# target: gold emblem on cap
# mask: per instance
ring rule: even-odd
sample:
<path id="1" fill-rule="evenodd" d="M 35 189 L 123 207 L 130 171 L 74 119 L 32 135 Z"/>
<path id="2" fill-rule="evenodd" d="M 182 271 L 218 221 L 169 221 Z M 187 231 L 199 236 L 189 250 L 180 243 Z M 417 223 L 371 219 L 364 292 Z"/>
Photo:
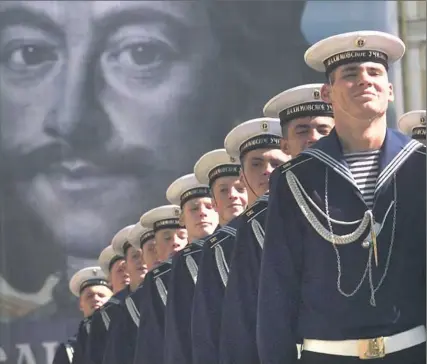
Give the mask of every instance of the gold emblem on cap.
<path id="1" fill-rule="evenodd" d="M 230 156 L 230 162 L 234 163 L 236 160 L 234 157 Z"/>
<path id="2" fill-rule="evenodd" d="M 423 116 L 421 117 L 420 118 L 420 122 L 422 125 L 426 125 L 426 120 L 424 116 Z"/>
<path id="3" fill-rule="evenodd" d="M 320 91 L 318 90 L 314 90 L 313 93 L 313 98 L 317 100 L 320 99 Z"/>
<path id="4" fill-rule="evenodd" d="M 175 216 L 179 216 L 180 214 L 180 210 L 177 208 L 174 209 L 174 214 Z"/>
<path id="5" fill-rule="evenodd" d="M 357 38 L 355 43 L 357 47 L 361 48 L 365 46 L 366 42 L 364 38 Z"/>
<path id="6" fill-rule="evenodd" d="M 269 126 L 267 121 L 263 121 L 261 124 L 261 129 L 263 132 L 267 132 L 269 130 Z"/>

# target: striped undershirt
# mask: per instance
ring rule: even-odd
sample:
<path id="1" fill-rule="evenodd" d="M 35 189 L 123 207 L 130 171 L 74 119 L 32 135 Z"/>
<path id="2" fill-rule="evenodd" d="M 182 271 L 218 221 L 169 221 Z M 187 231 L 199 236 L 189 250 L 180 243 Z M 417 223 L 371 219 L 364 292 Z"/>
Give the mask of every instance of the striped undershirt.
<path id="1" fill-rule="evenodd" d="M 380 150 L 355 153 L 345 154 L 344 157 L 355 181 L 367 205 L 371 209 L 373 206 L 374 194 L 375 186 L 379 172 L 379 160 Z"/>

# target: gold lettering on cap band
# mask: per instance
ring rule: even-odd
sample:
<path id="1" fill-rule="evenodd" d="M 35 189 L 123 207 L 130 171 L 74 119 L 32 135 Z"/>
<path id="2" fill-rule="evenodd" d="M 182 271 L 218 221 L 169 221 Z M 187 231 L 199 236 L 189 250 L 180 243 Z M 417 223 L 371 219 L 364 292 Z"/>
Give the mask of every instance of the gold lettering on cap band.
<path id="1" fill-rule="evenodd" d="M 360 51 L 348 51 L 339 53 L 332 56 L 328 58 L 323 62 L 325 66 L 327 75 L 328 74 L 335 69 L 340 66 L 346 64 L 356 62 L 366 62 L 370 61 L 383 64 L 387 70 L 388 68 L 388 55 L 380 51 L 374 50 L 362 50 Z"/>
<path id="2" fill-rule="evenodd" d="M 312 116 L 333 116 L 332 105 L 324 102 L 319 101 L 317 102 L 312 102 L 302 103 L 285 109 L 279 113 L 279 115 L 281 126 L 286 123 L 292 120 L 303 117 Z"/>
<path id="3" fill-rule="evenodd" d="M 155 235 L 154 231 L 150 230 L 141 235 L 140 240 L 140 246 L 142 247 L 143 244 L 148 241 L 154 239 Z"/>
<path id="4" fill-rule="evenodd" d="M 107 281 L 104 279 L 96 278 L 98 279 L 91 279 L 84 281 L 81 285 L 79 290 L 79 294 L 81 294 L 84 289 L 91 286 L 103 285 L 108 287 L 109 286 Z"/>
<path id="5" fill-rule="evenodd" d="M 240 154 L 241 156 L 248 152 L 252 150 L 264 148 L 272 148 L 276 149 L 280 148 L 280 137 L 276 135 L 270 134 L 263 134 L 254 137 L 250 139 L 243 143 L 240 147 Z"/>
<path id="6" fill-rule="evenodd" d="M 180 227 L 179 220 L 178 218 L 167 218 L 169 219 L 165 219 L 157 221 L 153 224 L 153 231 L 156 232 L 159 230 L 163 229 L 172 228 L 178 228 Z"/>

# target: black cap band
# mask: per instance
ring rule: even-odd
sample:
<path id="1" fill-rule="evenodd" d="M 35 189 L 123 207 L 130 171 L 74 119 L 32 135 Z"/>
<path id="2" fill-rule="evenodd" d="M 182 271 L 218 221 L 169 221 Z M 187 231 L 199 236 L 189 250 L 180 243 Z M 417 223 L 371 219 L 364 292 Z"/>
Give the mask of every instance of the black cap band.
<path id="1" fill-rule="evenodd" d="M 104 279 L 97 278 L 95 279 L 91 279 L 84 281 L 81 285 L 79 290 L 79 294 L 81 294 L 85 288 L 92 286 L 100 286 L 100 285 L 109 287 L 109 286 L 108 282 Z"/>
<path id="2" fill-rule="evenodd" d="M 208 187 L 197 187 L 189 190 L 182 194 L 180 199 L 180 203 L 181 209 L 185 203 L 190 200 L 195 198 L 206 197 L 210 197 L 210 192 Z"/>
<path id="3" fill-rule="evenodd" d="M 242 156 L 250 151 L 263 148 L 280 149 L 280 137 L 276 135 L 270 134 L 262 134 L 251 138 L 243 143 L 240 147 L 240 155 Z"/>
<path id="4" fill-rule="evenodd" d="M 156 232 L 162 229 L 176 229 L 181 228 L 180 224 L 179 223 L 179 219 L 177 218 L 170 218 L 168 219 L 159 220 L 153 224 L 153 231 Z"/>
<path id="5" fill-rule="evenodd" d="M 281 126 L 290 121 L 298 118 L 310 116 L 312 117 L 319 116 L 328 116 L 333 117 L 332 105 L 321 101 L 315 101 L 313 102 L 302 103 L 285 109 L 279 113 L 280 123 Z"/>
<path id="6" fill-rule="evenodd" d="M 342 65 L 357 62 L 373 62 L 382 64 L 388 71 L 388 55 L 380 51 L 374 50 L 357 50 L 355 51 L 348 51 L 339 53 L 332 56 L 328 58 L 323 62 L 325 66 L 326 72 L 326 76 L 329 77 L 329 74 L 338 67 Z"/>
<path id="7" fill-rule="evenodd" d="M 224 164 L 217 166 L 210 171 L 208 175 L 209 183 L 210 188 L 216 180 L 221 177 L 238 176 L 239 176 L 240 169 L 240 165 L 236 164 Z"/>
<path id="8" fill-rule="evenodd" d="M 109 264 L 108 269 L 110 272 L 112 268 L 115 263 L 120 260 L 124 260 L 124 257 L 119 255 L 116 255 L 110 260 Z"/>
<path id="9" fill-rule="evenodd" d="M 412 138 L 418 140 L 426 140 L 426 127 L 424 126 L 417 126 L 419 127 L 414 127 L 412 130 Z"/>
<path id="10" fill-rule="evenodd" d="M 150 240 L 154 239 L 155 235 L 154 231 L 152 230 L 150 230 L 141 235 L 140 242 L 140 247 L 142 248 L 144 244 Z"/>

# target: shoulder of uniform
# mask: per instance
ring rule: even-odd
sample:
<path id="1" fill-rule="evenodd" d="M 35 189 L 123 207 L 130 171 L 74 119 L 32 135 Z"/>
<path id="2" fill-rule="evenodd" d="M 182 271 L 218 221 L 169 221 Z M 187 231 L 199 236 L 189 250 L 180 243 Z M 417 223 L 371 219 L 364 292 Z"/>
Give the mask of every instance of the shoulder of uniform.
<path id="1" fill-rule="evenodd" d="M 251 222 L 253 218 L 254 218 L 267 209 L 269 196 L 270 195 L 266 194 L 261 197 L 251 206 L 242 214 L 242 218 L 245 223 L 247 223 Z"/>
<path id="2" fill-rule="evenodd" d="M 202 248 L 205 242 L 205 239 L 199 239 L 197 240 L 192 242 L 189 246 L 184 249 L 183 248 L 182 256 L 185 256 L 190 255 L 194 253 L 199 252 Z"/>
<path id="3" fill-rule="evenodd" d="M 171 269 L 171 261 L 169 258 L 168 260 L 162 263 L 152 271 L 153 278 L 156 278 L 161 275 L 165 273 L 169 270 Z"/>
<path id="4" fill-rule="evenodd" d="M 290 170 L 296 168 L 294 167 L 300 166 L 314 159 L 311 155 L 301 154 L 296 157 L 278 167 L 277 170 L 278 168 L 279 173 L 283 174 Z"/>
<path id="5" fill-rule="evenodd" d="M 235 237 L 237 233 L 237 229 L 233 226 L 229 224 L 230 225 L 225 225 L 223 226 L 208 238 L 205 242 L 208 246 L 210 248 L 211 248 L 221 241 L 231 238 L 235 238 Z"/>
<path id="6" fill-rule="evenodd" d="M 416 148 L 416 152 L 425 156 L 426 154 L 427 147 L 424 145 L 420 143 L 421 145 L 417 150 Z"/>

